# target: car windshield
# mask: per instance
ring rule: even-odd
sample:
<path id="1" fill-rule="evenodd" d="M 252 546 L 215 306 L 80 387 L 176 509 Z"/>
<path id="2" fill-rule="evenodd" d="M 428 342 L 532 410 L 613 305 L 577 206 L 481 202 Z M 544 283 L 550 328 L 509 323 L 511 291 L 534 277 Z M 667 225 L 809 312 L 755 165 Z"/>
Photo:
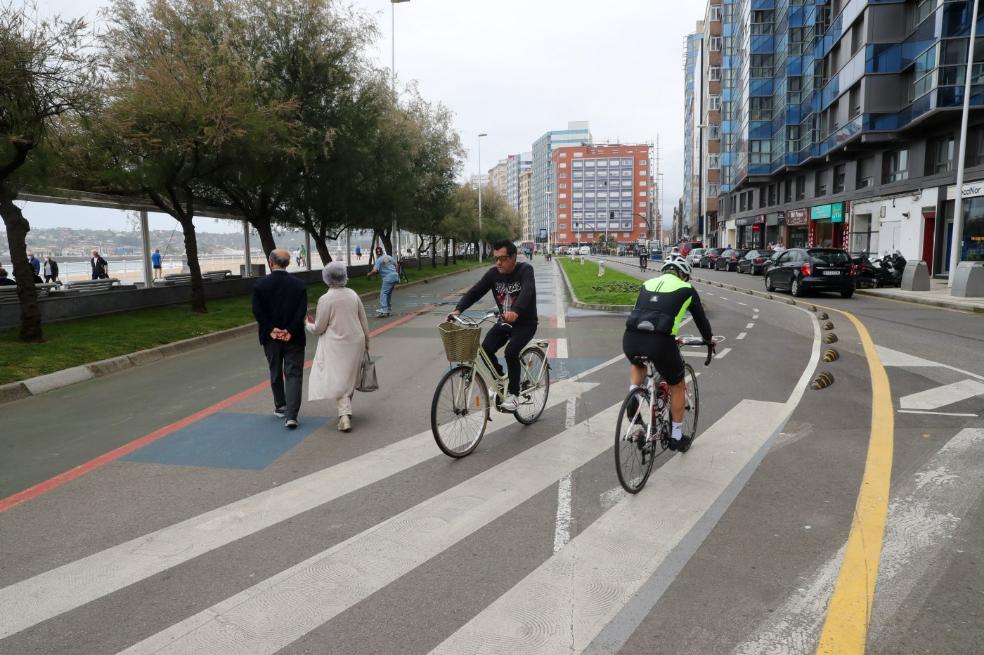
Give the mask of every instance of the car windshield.
<path id="1" fill-rule="evenodd" d="M 809 254 L 813 260 L 813 263 L 820 266 L 846 266 L 850 265 L 850 259 L 846 252 L 839 250 L 809 250 Z"/>

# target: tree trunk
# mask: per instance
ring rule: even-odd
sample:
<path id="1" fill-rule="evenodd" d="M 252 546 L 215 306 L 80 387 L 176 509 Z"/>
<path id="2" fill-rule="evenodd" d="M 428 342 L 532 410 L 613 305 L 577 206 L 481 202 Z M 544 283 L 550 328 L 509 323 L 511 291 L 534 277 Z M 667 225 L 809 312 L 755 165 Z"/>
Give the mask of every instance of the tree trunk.
<path id="1" fill-rule="evenodd" d="M 314 240 L 316 248 L 322 261 L 322 265 L 325 266 L 332 261 L 333 261 L 327 244 L 327 240 L 319 234 L 315 233 L 311 233 L 312 239 Z"/>
<path id="2" fill-rule="evenodd" d="M 200 262 L 198 258 L 197 238 L 194 224 L 192 219 L 184 218 L 179 220 L 183 232 L 186 257 L 191 276 L 191 309 L 193 313 L 207 313 L 206 302 Z"/>
<path id="3" fill-rule="evenodd" d="M 447 238 L 443 239 L 444 251 L 444 266 L 447 267 L 449 263 L 449 243 Z"/>
<path id="4" fill-rule="evenodd" d="M 380 242 L 385 252 L 392 256 L 396 256 L 398 254 L 393 252 L 392 239 L 392 228 L 388 228 L 379 231 Z"/>
<path id="5" fill-rule="evenodd" d="M 457 239 L 453 239 L 451 245 L 452 261 L 456 266 L 457 260 L 457 256 L 456 249 L 458 244 Z"/>
<path id="6" fill-rule="evenodd" d="M 417 236 L 417 266 L 418 270 L 422 269 L 422 257 L 425 250 L 424 245 L 425 245 L 425 241 L 423 236 Z"/>
<path id="7" fill-rule="evenodd" d="M 436 255 L 436 235 L 431 234 L 431 260 L 432 268 L 437 268 Z"/>
<path id="8" fill-rule="evenodd" d="M 7 237 L 14 277 L 17 283 L 17 291 L 20 307 L 20 326 L 19 339 L 28 342 L 42 342 L 43 338 L 40 307 L 38 303 L 37 290 L 34 283 L 33 270 L 26 255 L 26 236 L 30 229 L 29 223 L 24 217 L 19 207 L 14 204 L 16 193 L 12 193 L 0 182 L 0 214 L 6 227 Z"/>
<path id="9" fill-rule="evenodd" d="M 373 230 L 373 236 L 369 250 L 369 267 L 373 266 L 375 257 L 375 248 L 376 244 L 379 234 L 378 230 Z"/>
<path id="10" fill-rule="evenodd" d="M 263 250 L 265 259 L 268 259 L 271 252 L 277 248 L 276 242 L 273 233 L 271 222 L 268 217 L 249 217 L 248 221 L 252 227 L 256 230 L 261 242 L 261 246 Z"/>

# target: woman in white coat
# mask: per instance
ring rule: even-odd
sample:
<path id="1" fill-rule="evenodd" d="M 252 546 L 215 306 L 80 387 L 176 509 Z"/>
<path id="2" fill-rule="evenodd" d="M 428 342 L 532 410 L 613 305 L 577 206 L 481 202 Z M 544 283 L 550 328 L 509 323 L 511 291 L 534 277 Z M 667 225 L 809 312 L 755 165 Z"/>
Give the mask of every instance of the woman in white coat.
<path id="1" fill-rule="evenodd" d="M 347 432 L 351 429 L 352 399 L 363 357 L 369 343 L 369 332 L 367 318 L 363 304 L 357 293 L 346 287 L 348 279 L 346 266 L 338 261 L 329 263 L 323 270 L 322 276 L 329 289 L 319 300 L 314 320 L 307 319 L 306 329 L 310 333 L 318 336 L 317 348 L 309 380 L 309 400 L 334 399 L 337 405 L 339 431 Z"/>

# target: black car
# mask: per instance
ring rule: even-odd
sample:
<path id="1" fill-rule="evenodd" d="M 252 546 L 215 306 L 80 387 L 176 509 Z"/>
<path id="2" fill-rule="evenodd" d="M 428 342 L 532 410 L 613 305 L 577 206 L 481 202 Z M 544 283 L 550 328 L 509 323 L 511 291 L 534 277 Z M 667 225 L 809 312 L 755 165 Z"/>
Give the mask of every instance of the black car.
<path id="1" fill-rule="evenodd" d="M 855 288 L 851 258 L 845 250 L 825 248 L 796 248 L 782 251 L 775 260 L 773 265 L 765 272 L 765 289 L 770 292 L 780 289 L 789 291 L 795 296 L 802 296 L 809 290 L 826 291 L 837 291 L 845 298 L 849 298 L 853 295 Z"/>
<path id="2" fill-rule="evenodd" d="M 743 249 L 725 249 L 716 260 L 714 266 L 716 270 L 736 271 L 738 267 L 739 262 L 747 251 Z"/>
<path id="3" fill-rule="evenodd" d="M 716 261 L 719 257 L 723 249 L 717 248 L 710 248 L 705 250 L 699 262 L 699 268 L 714 268 Z"/>
<path id="4" fill-rule="evenodd" d="M 763 273 L 770 259 L 774 253 L 763 249 L 753 249 L 747 251 L 738 264 L 737 269 L 739 273 L 749 273 L 755 275 Z"/>

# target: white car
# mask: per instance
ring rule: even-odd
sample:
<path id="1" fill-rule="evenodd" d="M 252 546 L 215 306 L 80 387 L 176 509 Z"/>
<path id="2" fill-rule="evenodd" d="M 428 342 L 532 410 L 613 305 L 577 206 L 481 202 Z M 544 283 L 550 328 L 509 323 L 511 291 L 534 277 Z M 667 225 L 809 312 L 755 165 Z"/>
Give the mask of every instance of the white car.
<path id="1" fill-rule="evenodd" d="M 591 252 L 590 247 L 585 245 L 580 247 L 579 252 L 580 255 L 590 255 Z"/>
<path id="2" fill-rule="evenodd" d="M 698 267 L 701 259 L 705 251 L 705 248 L 696 248 L 691 250 L 687 257 L 687 261 L 691 264 L 692 267 Z"/>

